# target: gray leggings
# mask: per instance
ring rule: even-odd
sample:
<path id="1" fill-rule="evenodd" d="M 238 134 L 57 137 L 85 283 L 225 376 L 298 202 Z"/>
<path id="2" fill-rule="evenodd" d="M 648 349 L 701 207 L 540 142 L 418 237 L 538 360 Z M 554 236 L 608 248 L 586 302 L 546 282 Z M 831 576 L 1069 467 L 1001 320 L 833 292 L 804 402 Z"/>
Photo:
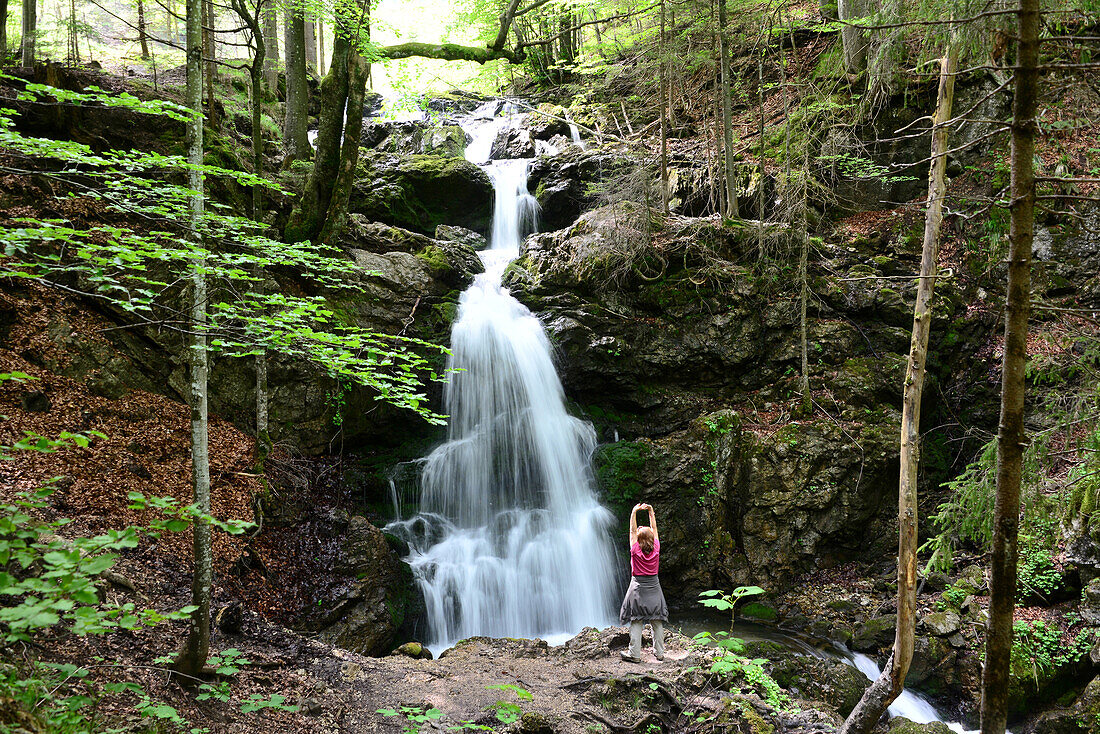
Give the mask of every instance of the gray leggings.
<path id="1" fill-rule="evenodd" d="M 641 646 L 642 634 L 645 622 L 640 620 L 630 622 L 630 645 L 629 649 L 631 657 L 640 658 L 641 654 Z M 648 620 L 652 628 L 653 634 L 653 647 L 655 655 L 659 658 L 663 658 L 664 654 L 663 633 L 663 621 L 654 619 L 656 620 Z"/>

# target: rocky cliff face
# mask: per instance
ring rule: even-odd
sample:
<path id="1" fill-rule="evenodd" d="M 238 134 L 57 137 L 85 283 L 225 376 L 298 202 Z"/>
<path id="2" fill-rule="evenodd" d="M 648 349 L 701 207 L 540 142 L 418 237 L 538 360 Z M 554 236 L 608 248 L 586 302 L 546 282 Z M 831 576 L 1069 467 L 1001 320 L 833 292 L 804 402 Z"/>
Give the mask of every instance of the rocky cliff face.
<path id="1" fill-rule="evenodd" d="M 914 272 L 918 253 L 908 240 L 894 240 L 888 255 L 870 255 L 883 244 L 814 244 L 825 255 L 808 273 L 812 294 L 806 322 L 812 406 L 800 403 L 801 335 L 798 274 L 755 253 L 759 233 L 754 228 L 710 220 L 678 220 L 662 231 L 652 213 L 637 205 L 620 204 L 589 212 L 566 230 L 529 237 L 523 257 L 511 267 L 505 283 L 542 318 L 560 351 L 561 375 L 568 393 L 599 428 L 606 443 L 597 453 L 597 470 L 607 499 L 622 512 L 637 500 L 656 505 L 665 542 L 662 570 L 671 580 L 671 596 L 687 599 L 704 589 L 758 582 L 781 584 L 810 569 L 887 552 L 893 544 L 901 386 L 909 338 L 913 281 L 891 278 L 894 272 Z M 937 327 L 963 316 L 961 287 L 947 282 L 937 293 Z M 780 247 L 783 231 L 764 232 L 766 246 Z M 954 360 L 942 344 L 934 357 L 939 365 Z M 967 321 L 979 331 L 990 325 Z"/>

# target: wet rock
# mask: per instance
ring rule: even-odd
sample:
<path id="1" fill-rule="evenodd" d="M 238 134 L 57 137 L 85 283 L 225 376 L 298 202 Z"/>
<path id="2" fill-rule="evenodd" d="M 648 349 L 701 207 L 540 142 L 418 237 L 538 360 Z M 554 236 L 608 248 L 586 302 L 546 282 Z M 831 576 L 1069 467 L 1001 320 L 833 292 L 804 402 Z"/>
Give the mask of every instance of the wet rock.
<path id="1" fill-rule="evenodd" d="M 382 532 L 359 515 L 351 518 L 341 543 L 341 551 L 335 570 L 349 579 L 349 585 L 334 596 L 319 600 L 318 610 L 309 625 L 319 631 L 319 638 L 325 642 L 368 655 L 382 655 L 389 652 L 407 615 L 414 610 L 416 601 L 411 570 L 393 552 Z"/>
<path id="2" fill-rule="evenodd" d="M 801 698 L 824 702 L 835 709 L 843 716 L 847 716 L 855 707 L 868 684 L 867 678 L 855 668 L 838 660 L 824 660 L 798 655 L 790 655 L 789 651 L 784 650 L 784 654 L 771 658 L 770 674 L 784 688 Z"/>
<path id="3" fill-rule="evenodd" d="M 493 190 L 489 177 L 481 168 L 463 159 L 428 155 L 399 156 L 368 151 L 362 155 L 350 200 L 348 212 L 364 214 L 368 219 L 431 235 L 440 224 L 458 225 L 479 232 L 488 232 L 492 212 Z"/>
<path id="4" fill-rule="evenodd" d="M 534 158 L 536 154 L 535 140 L 529 130 L 510 128 L 504 128 L 499 131 L 491 146 L 490 153 L 490 159 L 505 159 Z"/>

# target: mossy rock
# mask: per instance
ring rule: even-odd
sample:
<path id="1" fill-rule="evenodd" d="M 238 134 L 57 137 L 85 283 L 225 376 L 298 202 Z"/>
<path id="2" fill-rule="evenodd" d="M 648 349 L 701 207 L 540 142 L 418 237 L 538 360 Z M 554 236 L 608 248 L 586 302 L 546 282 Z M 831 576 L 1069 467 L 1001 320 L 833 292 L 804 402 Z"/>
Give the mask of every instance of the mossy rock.
<path id="1" fill-rule="evenodd" d="M 889 725 L 888 734 L 952 734 L 952 730 L 948 725 L 943 722 L 932 722 L 924 724 L 920 724 L 899 716 L 890 720 Z"/>
<path id="2" fill-rule="evenodd" d="M 605 500 L 617 508 L 627 508 L 636 501 L 643 487 L 641 478 L 645 471 L 651 448 L 647 442 L 622 441 L 599 447 L 594 457 L 597 478 Z"/>
<path id="3" fill-rule="evenodd" d="M 480 167 L 463 159 L 433 155 L 400 156 L 369 151 L 361 156 L 360 165 L 349 203 L 349 212 L 364 214 L 368 219 L 404 228 L 431 236 L 439 225 L 456 225 L 484 234 L 489 230 L 494 198 L 492 184 L 487 174 Z"/>
<path id="4" fill-rule="evenodd" d="M 746 619 L 767 622 L 775 622 L 778 618 L 778 612 L 771 606 L 758 602 L 748 602 L 739 611 L 739 616 Z"/>

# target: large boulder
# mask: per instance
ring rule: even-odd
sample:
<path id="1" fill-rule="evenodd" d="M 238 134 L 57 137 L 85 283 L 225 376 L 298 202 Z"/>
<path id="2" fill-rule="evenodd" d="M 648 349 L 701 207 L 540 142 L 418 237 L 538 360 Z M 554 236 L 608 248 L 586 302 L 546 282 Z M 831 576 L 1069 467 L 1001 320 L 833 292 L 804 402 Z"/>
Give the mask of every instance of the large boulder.
<path id="1" fill-rule="evenodd" d="M 511 128 L 503 128 L 498 132 L 491 146 L 490 153 L 490 159 L 507 159 L 534 158 L 536 154 L 535 140 L 529 130 Z"/>
<path id="2" fill-rule="evenodd" d="M 324 642 L 367 655 L 385 655 L 393 649 L 407 617 L 417 609 L 417 600 L 411 568 L 399 558 L 387 536 L 363 517 L 354 516 L 340 540 L 341 550 L 335 571 L 348 579 L 348 583 L 330 598 L 321 599 L 319 615 L 312 623 L 319 629 L 319 638 Z"/>
<path id="3" fill-rule="evenodd" d="M 365 215 L 369 219 L 430 235 L 442 224 L 460 226 L 486 234 L 490 226 L 494 196 L 491 179 L 480 167 L 463 159 L 429 155 L 403 156 L 366 151 L 362 156 L 350 199 L 349 212 Z"/>
<path id="4" fill-rule="evenodd" d="M 458 125 L 434 125 L 427 122 L 411 121 L 381 121 L 364 124 L 363 137 L 364 147 L 383 152 L 402 154 L 428 154 L 459 158 L 463 158 L 468 140 L 465 131 Z"/>

